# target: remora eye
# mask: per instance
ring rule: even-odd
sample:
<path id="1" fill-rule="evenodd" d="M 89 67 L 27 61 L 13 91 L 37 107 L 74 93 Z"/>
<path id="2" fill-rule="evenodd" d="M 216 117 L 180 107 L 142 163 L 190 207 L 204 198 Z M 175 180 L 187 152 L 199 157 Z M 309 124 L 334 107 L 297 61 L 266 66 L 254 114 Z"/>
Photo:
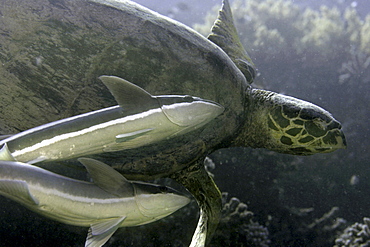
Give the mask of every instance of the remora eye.
<path id="1" fill-rule="evenodd" d="M 193 102 L 194 100 L 194 98 L 193 97 L 189 95 L 185 95 L 183 98 L 184 102 Z"/>
<path id="2" fill-rule="evenodd" d="M 160 186 L 158 187 L 161 193 L 167 193 L 169 191 L 168 187 L 164 186 Z"/>

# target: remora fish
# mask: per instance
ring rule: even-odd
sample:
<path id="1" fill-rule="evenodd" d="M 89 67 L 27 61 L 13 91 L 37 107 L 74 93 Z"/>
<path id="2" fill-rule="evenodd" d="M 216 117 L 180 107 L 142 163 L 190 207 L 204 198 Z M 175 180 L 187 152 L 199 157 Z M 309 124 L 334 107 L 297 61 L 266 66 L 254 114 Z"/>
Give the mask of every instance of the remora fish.
<path id="1" fill-rule="evenodd" d="M 119 227 L 143 225 L 160 219 L 169 215 L 189 203 L 190 199 L 167 187 L 146 183 L 128 181 L 119 173 L 109 166 L 94 159 L 80 158 L 79 160 L 86 168 L 94 182 L 89 182 L 68 178 L 29 164 L 9 161 L 0 161 L 0 194 L 5 196 L 42 215 L 66 224 L 90 227 L 86 241 L 85 246 L 102 246 Z"/>
<path id="2" fill-rule="evenodd" d="M 24 162 L 32 164 L 43 161 L 67 159 L 106 152 L 111 152 L 134 148 L 153 143 L 178 135 L 184 134 L 204 125 L 222 113 L 225 109 L 217 103 L 190 96 L 167 95 L 161 96 L 153 96 L 141 88 L 123 79 L 112 76 L 101 76 L 100 78 L 115 98 L 119 105 L 60 120 L 25 131 L 0 141 L 0 160 L 7 160 Z"/>

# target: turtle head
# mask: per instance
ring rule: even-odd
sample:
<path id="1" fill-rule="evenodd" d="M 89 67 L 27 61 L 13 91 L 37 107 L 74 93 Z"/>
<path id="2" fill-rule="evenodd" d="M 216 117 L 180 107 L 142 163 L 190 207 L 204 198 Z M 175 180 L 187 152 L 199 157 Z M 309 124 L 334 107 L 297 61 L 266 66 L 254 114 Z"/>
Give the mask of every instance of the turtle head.
<path id="1" fill-rule="evenodd" d="M 252 92 L 252 97 L 254 104 L 252 118 L 249 122 L 253 122 L 251 131 L 256 132 L 261 138 L 254 137 L 257 141 L 255 146 L 267 148 L 274 151 L 297 155 L 309 155 L 317 153 L 328 153 L 347 146 L 344 135 L 341 129 L 341 125 L 338 121 L 334 119 L 330 113 L 320 107 L 308 102 L 291 97 L 255 88 Z"/>

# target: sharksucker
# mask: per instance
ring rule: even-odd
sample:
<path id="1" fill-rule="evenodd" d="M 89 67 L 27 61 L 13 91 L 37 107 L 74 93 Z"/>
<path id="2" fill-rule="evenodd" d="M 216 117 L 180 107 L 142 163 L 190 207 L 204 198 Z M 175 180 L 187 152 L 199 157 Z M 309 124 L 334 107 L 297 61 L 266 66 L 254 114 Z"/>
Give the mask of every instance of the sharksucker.
<path id="1" fill-rule="evenodd" d="M 168 95 L 160 96 L 153 96 L 141 88 L 123 79 L 112 76 L 101 76 L 100 78 L 115 98 L 119 105 L 64 119 L 30 129 L 0 141 L 1 148 L 0 153 L 0 160 L 10 160 L 24 162 L 32 164 L 44 161 L 68 159 L 87 155 L 124 150 L 151 144 L 165 139 L 184 134 L 201 127 L 221 114 L 225 110 L 222 106 L 214 102 L 191 96 Z"/>
<path id="2" fill-rule="evenodd" d="M 0 161 L 0 194 L 17 202 L 37 213 L 63 223 L 73 225 L 90 227 L 86 241 L 85 246 L 102 246 L 114 233 L 119 227 L 143 225 L 165 217 L 189 203 L 190 199 L 170 188 L 147 183 L 129 181 L 111 167 L 97 160 L 86 158 L 80 158 L 79 161 L 85 166 L 94 182 L 89 182 L 68 178 L 29 164 L 11 161 Z"/>

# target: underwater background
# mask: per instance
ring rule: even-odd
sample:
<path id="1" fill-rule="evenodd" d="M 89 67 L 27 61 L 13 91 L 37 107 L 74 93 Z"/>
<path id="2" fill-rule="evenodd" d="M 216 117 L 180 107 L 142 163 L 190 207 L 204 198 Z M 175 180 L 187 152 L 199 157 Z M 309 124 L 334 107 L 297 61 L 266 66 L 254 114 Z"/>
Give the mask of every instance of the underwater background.
<path id="1" fill-rule="evenodd" d="M 333 153 L 303 157 L 280 154 L 262 149 L 238 148 L 219 150 L 212 154 L 207 161 L 207 165 L 224 197 L 223 218 L 210 246 L 370 246 L 370 209 L 370 132 L 369 128 L 370 102 L 370 4 L 369 0 L 357 1 L 315 1 L 261 0 L 230 0 L 234 17 L 242 42 L 259 71 L 254 86 L 304 99 L 327 109 L 342 123 L 348 146 L 346 150 L 339 150 Z M 83 246 L 87 229 L 65 225 L 43 218 L 5 198 L 0 197 L 0 215 L 2 222 L 0 229 L 0 246 Z M 119 229 L 106 246 L 188 246 L 196 224 L 197 206 L 193 201 L 189 206 L 162 220 L 145 226 Z M 200 1 L 142 0 L 137 2 L 188 25 L 206 35 L 217 16 L 221 1 Z M 172 181 L 164 180 L 164 183 L 175 186 Z"/>

